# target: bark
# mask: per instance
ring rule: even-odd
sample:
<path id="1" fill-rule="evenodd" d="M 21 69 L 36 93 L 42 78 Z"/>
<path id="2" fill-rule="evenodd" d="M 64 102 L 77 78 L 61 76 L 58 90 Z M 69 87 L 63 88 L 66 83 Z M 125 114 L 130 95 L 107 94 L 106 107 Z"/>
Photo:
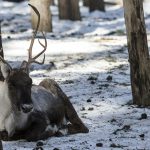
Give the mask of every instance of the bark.
<path id="1" fill-rule="evenodd" d="M 105 11 L 105 9 L 104 0 L 89 0 L 89 8 L 90 12 L 97 10 L 104 11 Z"/>
<path id="2" fill-rule="evenodd" d="M 150 104 L 150 64 L 148 47 L 147 40 L 147 36 L 145 27 L 144 14 L 143 9 L 143 5 L 141 0 L 123 0 L 125 15 L 125 20 L 127 32 L 128 49 L 129 55 L 130 68 L 131 78 L 131 84 L 133 99 L 133 103 L 138 105 L 149 106 Z"/>
<path id="3" fill-rule="evenodd" d="M 59 9 L 59 18 L 62 19 L 70 20 L 74 21 L 77 20 L 81 20 L 80 12 L 79 7 L 79 0 L 60 0 L 58 1 Z"/>
<path id="4" fill-rule="evenodd" d="M 52 18 L 50 8 L 51 0 L 30 0 L 30 4 L 31 4 L 37 8 L 40 14 L 41 18 L 40 22 L 39 31 L 52 32 Z M 33 10 L 31 8 L 31 14 L 32 28 L 35 29 L 37 25 L 37 16 Z"/>

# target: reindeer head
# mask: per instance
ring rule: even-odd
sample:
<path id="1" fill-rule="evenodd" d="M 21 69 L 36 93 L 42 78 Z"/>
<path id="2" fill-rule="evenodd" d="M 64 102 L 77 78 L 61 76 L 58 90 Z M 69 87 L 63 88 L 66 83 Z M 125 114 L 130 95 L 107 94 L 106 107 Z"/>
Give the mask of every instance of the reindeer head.
<path id="1" fill-rule="evenodd" d="M 32 100 L 31 98 L 31 94 L 32 80 L 26 72 L 25 72 L 21 69 L 13 69 L 5 63 L 2 63 L 1 66 L 1 70 L 3 75 L 5 79 L 5 84 L 7 84 L 8 90 L 8 94 L 12 104 L 12 107 L 17 109 L 18 111 L 22 111 L 21 110 L 25 113 L 30 112 L 33 108 Z"/>
<path id="2" fill-rule="evenodd" d="M 17 68 L 13 69 L 2 57 L 0 57 L 1 65 L 1 70 L 5 80 L 4 82 L 7 84 L 8 88 L 8 94 L 11 101 L 13 107 L 17 108 L 18 111 L 22 111 L 25 113 L 26 113 L 30 112 L 33 108 L 33 106 L 31 96 L 32 80 L 29 75 L 29 67 L 31 63 L 34 63 L 43 64 L 45 60 L 45 53 L 44 56 L 42 63 L 35 60 L 46 51 L 47 47 L 47 42 L 45 37 L 43 33 L 42 33 L 45 40 L 45 44 L 42 44 L 39 40 L 40 45 L 44 48 L 43 49 L 40 53 L 33 57 L 32 56 L 32 50 L 36 34 L 37 34 L 38 29 L 40 21 L 40 15 L 37 9 L 33 6 L 29 4 L 33 9 L 37 15 L 38 16 L 38 20 L 37 27 L 34 33 L 33 34 L 28 52 L 28 61 L 23 61 L 20 68 L 16 69 Z"/>

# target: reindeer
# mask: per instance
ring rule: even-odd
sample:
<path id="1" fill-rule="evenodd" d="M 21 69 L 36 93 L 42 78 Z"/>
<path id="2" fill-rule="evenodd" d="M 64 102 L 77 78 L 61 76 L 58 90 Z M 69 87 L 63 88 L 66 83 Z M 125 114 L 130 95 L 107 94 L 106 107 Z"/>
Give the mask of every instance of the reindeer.
<path id="1" fill-rule="evenodd" d="M 0 57 L 1 65 L 1 71 L 5 80 L 0 82 L 0 90 L 1 88 L 0 95 L 0 138 L 3 140 L 14 140 L 25 139 L 29 141 L 35 141 L 43 139 L 47 139 L 48 137 L 55 136 L 59 136 L 67 134 L 86 133 L 90 130 L 86 127 L 78 116 L 73 106 L 68 98 L 55 81 L 51 79 L 46 79 L 42 81 L 39 85 L 33 85 L 32 80 L 29 75 L 29 69 L 31 64 L 34 63 L 43 64 L 45 60 L 45 52 L 47 48 L 47 41 L 44 34 L 42 33 L 44 38 L 45 44 L 42 44 L 39 40 L 39 44 L 44 48 L 40 53 L 33 57 L 32 52 L 34 42 L 38 29 L 40 21 L 40 15 L 37 9 L 33 6 L 29 4 L 33 10 L 34 10 L 38 17 L 38 21 L 36 29 L 31 40 L 30 46 L 28 52 L 28 61 L 23 61 L 20 68 L 12 68 L 7 61 Z M 42 62 L 38 62 L 37 58 L 41 56 L 44 53 L 44 57 Z"/>

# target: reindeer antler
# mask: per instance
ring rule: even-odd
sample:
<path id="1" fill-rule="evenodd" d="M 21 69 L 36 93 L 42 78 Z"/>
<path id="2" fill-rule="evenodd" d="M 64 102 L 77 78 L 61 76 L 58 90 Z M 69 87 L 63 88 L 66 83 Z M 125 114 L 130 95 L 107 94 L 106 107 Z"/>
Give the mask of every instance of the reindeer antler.
<path id="1" fill-rule="evenodd" d="M 30 64 L 34 62 L 35 63 L 40 64 L 44 64 L 45 58 L 45 53 L 44 56 L 43 61 L 41 62 L 36 61 L 36 59 L 40 56 L 46 51 L 47 47 L 47 41 L 45 36 L 43 32 L 42 31 L 43 38 L 44 36 L 45 45 L 41 43 L 39 39 L 38 40 L 40 44 L 44 49 L 38 54 L 32 58 L 32 50 L 31 46 L 29 49 L 29 53 L 28 64 Z M 32 41 L 31 40 L 31 42 L 32 42 Z"/>
<path id="2" fill-rule="evenodd" d="M 40 14 L 38 10 L 33 5 L 29 4 L 28 4 L 34 11 L 37 15 L 38 17 L 37 25 L 32 37 L 30 45 L 28 51 L 28 61 L 23 61 L 22 66 L 21 64 L 21 69 L 25 64 L 25 67 L 28 71 L 27 67 L 28 68 L 31 63 L 44 64 L 45 58 L 45 53 L 44 56 L 43 61 L 41 62 L 36 61 L 36 59 L 40 56 L 46 51 L 47 47 L 47 41 L 45 36 L 43 32 L 42 33 L 42 34 L 44 38 L 45 44 L 42 44 L 38 38 L 38 40 L 39 44 L 44 48 L 40 53 L 33 57 L 32 56 L 32 51 L 35 39 L 35 37 L 36 37 L 40 22 Z"/>

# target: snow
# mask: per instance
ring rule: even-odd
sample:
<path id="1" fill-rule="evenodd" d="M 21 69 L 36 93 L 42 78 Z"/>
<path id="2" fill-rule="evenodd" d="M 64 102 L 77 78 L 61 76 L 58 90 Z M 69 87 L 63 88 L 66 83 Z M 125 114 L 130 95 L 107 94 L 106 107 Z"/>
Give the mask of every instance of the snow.
<path id="1" fill-rule="evenodd" d="M 105 150 L 118 149 L 150 149 L 150 110 L 131 105 L 132 97 L 130 83 L 130 72 L 125 31 L 123 8 L 117 5 L 118 6 L 107 6 L 107 12 L 102 12 L 96 11 L 90 14 L 87 8 L 81 6 L 82 21 L 73 22 L 66 20 L 61 22 L 58 18 L 58 10 L 55 6 L 51 6 L 53 17 L 53 33 L 47 33 L 48 47 L 46 54 L 46 61 L 44 65 L 40 66 L 34 64 L 31 68 L 30 74 L 35 84 L 46 78 L 51 78 L 56 80 L 64 91 L 69 97 L 82 120 L 88 127 L 90 131 L 88 134 L 83 134 L 69 135 L 62 137 L 53 137 L 43 141 L 44 145 L 42 146 L 44 150 L 52 150 L 55 148 L 62 150 L 87 150 L 85 149 L 95 150 L 101 148 L 95 145 L 98 143 L 103 143 L 101 149 Z M 32 33 L 30 21 L 30 10 L 26 1 L 19 4 L 1 1 L 0 10 L 0 17 L 2 27 L 3 43 L 5 57 L 13 67 L 19 67 L 23 59 L 27 59 L 27 50 L 29 46 Z M 3 141 L 4 150 L 30 150 L 36 147 L 36 142 L 28 142 L 21 140 L 22 141 L 6 142 Z M 148 42 L 150 39 L 150 23 L 150 2 L 147 1 L 144 5 L 147 30 L 148 34 Z M 35 54 L 42 49 L 36 40 L 34 47 L 34 54 Z M 142 113 L 148 114 L 148 119 L 140 119 Z M 41 39 L 41 33 L 37 34 Z M 87 102 L 90 98 L 91 102 Z"/>

